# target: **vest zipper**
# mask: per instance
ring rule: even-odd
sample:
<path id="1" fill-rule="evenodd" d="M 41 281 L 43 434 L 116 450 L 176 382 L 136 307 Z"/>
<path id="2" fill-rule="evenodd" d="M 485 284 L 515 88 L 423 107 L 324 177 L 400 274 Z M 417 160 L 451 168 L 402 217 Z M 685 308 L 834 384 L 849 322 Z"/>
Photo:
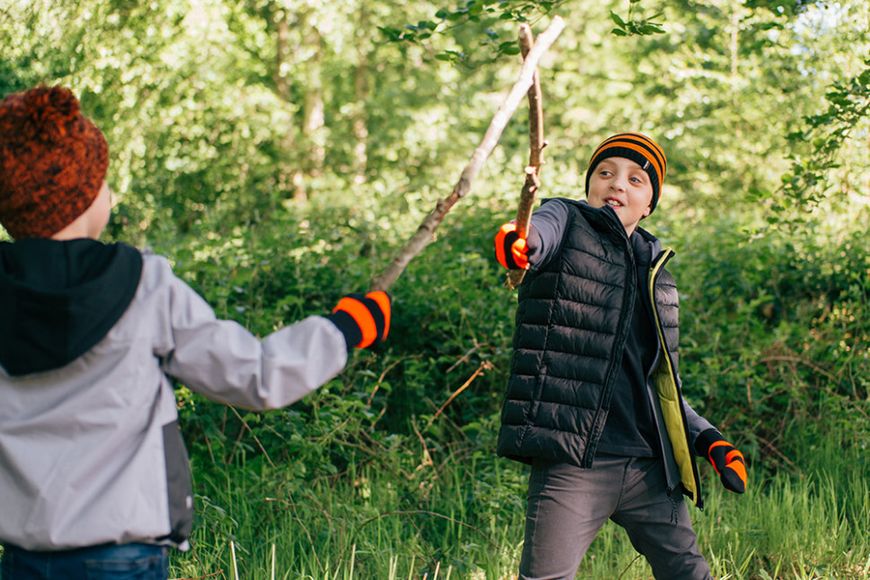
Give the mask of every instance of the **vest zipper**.
<path id="1" fill-rule="evenodd" d="M 622 365 L 622 356 L 627 339 L 631 318 L 628 306 L 636 307 L 637 282 L 635 278 L 637 275 L 634 257 L 633 249 L 624 229 L 608 222 L 610 229 L 620 236 L 625 244 L 627 259 L 627 282 L 621 311 L 622 317 L 615 341 L 613 353 L 605 378 L 600 401 L 594 417 L 584 453 L 581 462 L 581 467 L 588 468 L 592 466 L 594 455 L 609 413 L 609 403 L 612 396 L 613 386 L 617 365 Z M 603 410 L 607 406 L 607 413 Z M 611 209 L 614 218 L 617 218 Z"/>

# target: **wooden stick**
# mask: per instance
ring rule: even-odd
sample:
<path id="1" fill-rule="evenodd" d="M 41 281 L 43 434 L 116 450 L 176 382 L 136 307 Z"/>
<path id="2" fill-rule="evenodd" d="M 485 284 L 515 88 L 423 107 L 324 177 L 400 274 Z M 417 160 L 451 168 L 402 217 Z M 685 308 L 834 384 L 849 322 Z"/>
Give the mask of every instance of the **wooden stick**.
<path id="1" fill-rule="evenodd" d="M 516 217 L 517 232 L 522 239 L 527 237 L 533 207 L 539 184 L 540 169 L 542 162 L 542 151 L 545 146 L 543 121 L 542 100 L 539 75 L 535 69 L 532 87 L 528 90 L 529 114 L 529 129 L 530 145 L 529 164 L 525 169 L 525 178 Z M 534 38 L 530 27 L 525 23 L 520 26 L 519 40 L 522 55 L 525 61 L 534 46 Z M 508 270 L 506 284 L 511 289 L 516 288 L 524 278 L 526 270 Z"/>
<path id="2" fill-rule="evenodd" d="M 441 407 L 437 411 L 433 417 L 428 421 L 427 428 L 438 418 L 449 404 L 466 389 L 470 386 L 475 379 L 482 373 L 487 370 L 491 370 L 494 366 L 488 361 L 483 361 L 469 379 L 455 391 Z"/>
<path id="3" fill-rule="evenodd" d="M 524 61 L 519 78 L 495 114 L 481 142 L 472 155 L 471 159 L 462 172 L 450 195 L 438 201 L 435 208 L 431 211 L 402 249 L 385 270 L 374 279 L 371 286 L 372 290 L 388 290 L 406 268 L 409 262 L 433 241 L 435 230 L 455 204 L 469 193 L 473 180 L 496 145 L 507 123 L 518 106 L 523 96 L 532 85 L 535 71 L 542 55 L 550 48 L 564 28 L 565 22 L 557 15 L 546 30 L 542 33 Z"/>

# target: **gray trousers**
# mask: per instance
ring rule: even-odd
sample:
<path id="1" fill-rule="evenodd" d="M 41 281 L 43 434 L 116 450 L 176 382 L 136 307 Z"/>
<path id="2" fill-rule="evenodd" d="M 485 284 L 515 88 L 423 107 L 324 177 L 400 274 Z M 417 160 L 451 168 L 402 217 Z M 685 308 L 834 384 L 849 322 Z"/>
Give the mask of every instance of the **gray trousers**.
<path id="1" fill-rule="evenodd" d="M 567 464 L 537 463 L 532 467 L 529 484 L 524 547 L 520 567 L 520 579 L 573 579 L 589 546 L 608 518 L 625 529 L 634 548 L 647 559 L 657 579 L 712 579 L 708 564 L 700 554 L 685 502 L 680 494 L 667 495 L 664 469 L 659 458 L 598 457 L 590 470 Z"/>

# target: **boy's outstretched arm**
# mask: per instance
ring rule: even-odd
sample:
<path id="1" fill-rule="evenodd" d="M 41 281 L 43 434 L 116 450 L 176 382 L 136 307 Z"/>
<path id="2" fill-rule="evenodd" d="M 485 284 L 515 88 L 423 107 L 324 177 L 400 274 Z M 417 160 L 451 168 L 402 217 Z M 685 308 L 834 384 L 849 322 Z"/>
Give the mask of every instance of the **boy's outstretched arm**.
<path id="1" fill-rule="evenodd" d="M 506 269 L 537 269 L 544 265 L 559 251 L 568 218 L 568 207 L 558 199 L 551 199 L 546 201 L 532 216 L 527 239 L 519 239 L 514 222 L 508 222 L 502 225 L 496 235 L 494 242 L 497 261 Z"/>
<path id="2" fill-rule="evenodd" d="M 383 341 L 389 332 L 390 299 L 384 292 L 345 296 L 330 315 L 309 317 L 260 339 L 234 321 L 217 319 L 211 307 L 185 283 L 176 277 L 164 261 L 162 276 L 169 277 L 162 286 L 165 296 L 156 297 L 167 303 L 157 310 L 163 315 L 161 340 L 154 353 L 162 359 L 163 370 L 192 389 L 216 401 L 254 410 L 280 408 L 295 402 L 336 376 L 345 366 L 349 351 L 354 347 L 368 347 Z"/>

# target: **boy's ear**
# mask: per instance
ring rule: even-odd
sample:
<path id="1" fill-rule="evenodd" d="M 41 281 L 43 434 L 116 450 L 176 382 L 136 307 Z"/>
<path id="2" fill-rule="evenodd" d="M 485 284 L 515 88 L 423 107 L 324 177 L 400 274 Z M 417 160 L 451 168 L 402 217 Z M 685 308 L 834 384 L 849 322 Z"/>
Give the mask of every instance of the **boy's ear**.
<path id="1" fill-rule="evenodd" d="M 651 192 L 650 198 L 642 216 L 644 218 L 648 217 L 652 212 L 652 207 L 654 196 L 655 195 Z"/>

